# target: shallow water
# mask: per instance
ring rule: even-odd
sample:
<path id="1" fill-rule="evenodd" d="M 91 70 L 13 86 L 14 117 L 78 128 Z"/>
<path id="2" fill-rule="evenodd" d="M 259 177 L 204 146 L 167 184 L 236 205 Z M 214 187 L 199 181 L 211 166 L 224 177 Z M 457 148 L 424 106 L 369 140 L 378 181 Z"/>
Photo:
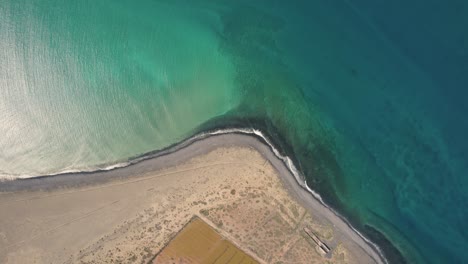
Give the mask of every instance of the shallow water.
<path id="1" fill-rule="evenodd" d="M 5 178 L 51 174 L 72 170 L 91 170 L 108 166 L 175 143 L 207 127 L 230 124 L 260 127 L 280 144 L 306 175 L 309 185 L 383 248 L 391 261 L 401 262 L 400 254 L 409 262 L 455 263 L 467 261 L 468 180 L 465 176 L 468 171 L 468 128 L 466 98 L 468 59 L 468 7 L 464 2 L 413 1 L 411 5 L 403 1 L 379 2 L 362 0 L 317 2 L 251 1 L 65 1 L 19 1 L 0 2 L 0 174 Z"/>

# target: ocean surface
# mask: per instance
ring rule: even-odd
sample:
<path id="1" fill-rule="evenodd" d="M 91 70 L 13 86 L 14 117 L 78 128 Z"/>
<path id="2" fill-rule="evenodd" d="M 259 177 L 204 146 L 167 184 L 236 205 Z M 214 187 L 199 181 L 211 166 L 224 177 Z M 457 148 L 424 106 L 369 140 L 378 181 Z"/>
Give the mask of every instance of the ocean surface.
<path id="1" fill-rule="evenodd" d="M 2 0 L 0 4 L 0 178 L 5 180 L 77 171 L 90 171 L 117 166 L 145 153 L 164 148 L 209 128 L 234 126 L 259 128 L 295 161 L 311 188 L 362 232 L 383 249 L 388 260 L 394 263 L 468 263 L 468 2 L 461 0 L 378 0 L 289 1 L 271 0 L 139 0 L 81 0 Z"/>

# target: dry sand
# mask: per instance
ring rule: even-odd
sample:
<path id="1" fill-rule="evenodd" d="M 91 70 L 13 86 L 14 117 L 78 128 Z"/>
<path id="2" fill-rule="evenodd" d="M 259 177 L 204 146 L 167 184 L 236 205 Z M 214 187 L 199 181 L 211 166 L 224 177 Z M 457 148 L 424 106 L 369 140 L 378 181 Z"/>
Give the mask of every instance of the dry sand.
<path id="1" fill-rule="evenodd" d="M 211 225 L 222 235 L 262 263 L 382 263 L 382 257 L 340 218 L 324 206 L 298 184 L 285 165 L 273 153 L 268 146 L 251 136 L 236 134 L 215 135 L 198 141 L 166 155 L 146 160 L 127 167 L 105 172 L 73 174 L 0 183 L 0 263 L 148 263 L 164 246 L 195 214 Z M 333 250 L 325 255 L 303 231 L 303 227 L 308 227 Z"/>

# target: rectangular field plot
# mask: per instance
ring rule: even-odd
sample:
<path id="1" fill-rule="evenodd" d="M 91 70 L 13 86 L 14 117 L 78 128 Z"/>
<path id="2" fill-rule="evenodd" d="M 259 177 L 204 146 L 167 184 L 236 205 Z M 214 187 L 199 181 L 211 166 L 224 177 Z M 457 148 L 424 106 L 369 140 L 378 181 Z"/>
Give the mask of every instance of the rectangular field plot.
<path id="1" fill-rule="evenodd" d="M 243 264 L 258 263 L 258 262 L 224 238 L 200 218 L 196 217 L 182 229 L 176 237 L 172 239 L 169 243 L 156 257 L 152 263 L 164 264 L 173 263 L 222 264 L 228 264 L 241 263 Z"/>

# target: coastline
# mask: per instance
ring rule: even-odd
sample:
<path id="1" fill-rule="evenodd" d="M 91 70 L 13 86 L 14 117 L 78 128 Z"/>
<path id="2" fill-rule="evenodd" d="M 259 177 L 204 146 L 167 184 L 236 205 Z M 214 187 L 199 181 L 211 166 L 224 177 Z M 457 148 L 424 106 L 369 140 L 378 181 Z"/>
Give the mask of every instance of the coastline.
<path id="1" fill-rule="evenodd" d="M 236 146 L 252 148 L 259 152 L 276 170 L 283 184 L 291 195 L 297 199 L 304 207 L 311 211 L 318 212 L 324 217 L 330 220 L 336 228 L 344 233 L 378 263 L 387 263 L 379 247 L 367 239 L 358 231 L 343 217 L 324 203 L 320 196 L 308 187 L 304 179 L 294 165 L 290 158 L 281 154 L 259 130 L 251 129 L 223 129 L 199 134 L 163 150 L 143 155 L 126 163 L 93 172 L 69 172 L 60 174 L 13 180 L 2 181 L 0 185 L 0 195 L 12 192 L 26 192 L 36 190 L 52 190 L 62 188 L 72 188 L 78 186 L 91 186 L 129 178 L 136 179 L 145 173 L 170 167 L 214 150 L 218 148 Z"/>

